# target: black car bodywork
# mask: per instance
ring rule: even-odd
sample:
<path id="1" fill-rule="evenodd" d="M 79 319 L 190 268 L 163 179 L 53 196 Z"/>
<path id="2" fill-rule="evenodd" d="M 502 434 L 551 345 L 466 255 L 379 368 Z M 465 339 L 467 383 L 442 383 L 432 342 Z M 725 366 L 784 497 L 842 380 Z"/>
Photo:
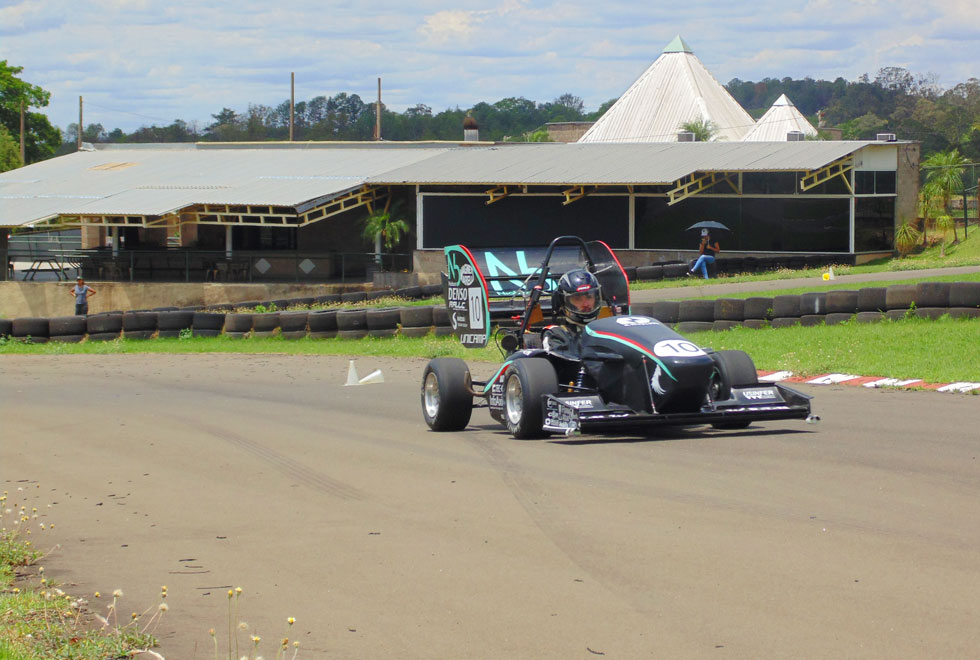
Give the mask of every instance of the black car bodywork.
<path id="1" fill-rule="evenodd" d="M 525 280 L 504 274 L 511 288 L 489 287 L 478 257 L 461 245 L 446 248 L 449 271 L 444 279 L 447 301 L 465 345 L 484 346 L 494 321 L 505 324 L 509 318 L 514 327 L 497 327 L 496 338 L 507 359 L 486 382 L 473 381 L 463 360 L 439 357 L 426 365 L 421 392 L 423 416 L 433 431 L 462 430 L 469 422 L 475 401 L 485 400 L 491 415 L 518 438 L 542 437 L 552 433 L 586 433 L 644 429 L 665 425 L 711 424 L 719 428 L 743 428 L 756 421 L 809 418 L 811 410 L 810 397 L 780 384 L 759 383 L 752 359 L 742 351 L 705 351 L 653 317 L 630 314 L 628 280 L 613 251 L 600 242 L 587 243 L 576 237 L 559 237 L 549 246 L 540 264 Z M 550 288 L 563 271 L 581 266 L 595 273 L 602 287 L 603 314 L 556 348 L 548 347 L 544 309 L 550 309 Z"/>

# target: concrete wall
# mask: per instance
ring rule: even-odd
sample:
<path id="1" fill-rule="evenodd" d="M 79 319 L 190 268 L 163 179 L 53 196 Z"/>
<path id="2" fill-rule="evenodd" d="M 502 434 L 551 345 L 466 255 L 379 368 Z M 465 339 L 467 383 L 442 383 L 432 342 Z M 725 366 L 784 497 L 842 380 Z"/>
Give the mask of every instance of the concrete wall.
<path id="1" fill-rule="evenodd" d="M 183 307 L 313 296 L 370 289 L 371 285 L 363 283 L 352 283 L 340 285 L 183 283 L 88 282 L 98 293 L 89 300 L 89 314 L 107 311 L 122 311 L 169 306 Z M 74 283 L 5 281 L 0 283 L 0 318 L 35 317 L 53 317 L 74 314 L 74 299 L 69 292 Z"/>
<path id="2" fill-rule="evenodd" d="M 899 145 L 896 179 L 896 188 L 897 194 L 895 216 L 895 227 L 896 231 L 904 221 L 915 221 L 918 216 L 919 168 L 921 145 L 917 143 Z"/>

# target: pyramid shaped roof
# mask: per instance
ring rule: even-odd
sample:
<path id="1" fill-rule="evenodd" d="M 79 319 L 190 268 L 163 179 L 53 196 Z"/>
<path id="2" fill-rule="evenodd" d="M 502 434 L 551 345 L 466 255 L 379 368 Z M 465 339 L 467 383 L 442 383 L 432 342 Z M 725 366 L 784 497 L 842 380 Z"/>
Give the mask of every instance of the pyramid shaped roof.
<path id="1" fill-rule="evenodd" d="M 818 132 L 785 94 L 782 94 L 743 138 L 743 141 L 787 141 L 787 132 L 798 131 L 810 136 L 815 136 Z"/>
<path id="2" fill-rule="evenodd" d="M 755 123 L 752 118 L 708 71 L 679 35 L 671 41 L 658 58 L 581 138 L 578 142 L 675 142 L 682 123 L 698 120 L 711 121 L 717 129 L 714 140 L 740 141 Z"/>

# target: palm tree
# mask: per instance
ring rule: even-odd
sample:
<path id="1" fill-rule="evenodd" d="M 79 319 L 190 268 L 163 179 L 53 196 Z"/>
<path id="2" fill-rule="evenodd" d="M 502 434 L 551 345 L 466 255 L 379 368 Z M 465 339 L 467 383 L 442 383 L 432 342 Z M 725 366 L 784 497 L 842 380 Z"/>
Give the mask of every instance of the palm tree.
<path id="1" fill-rule="evenodd" d="M 926 185 L 933 184 L 942 202 L 942 209 L 945 215 L 949 208 L 950 199 L 953 194 L 961 192 L 963 188 L 962 176 L 965 169 L 964 165 L 969 161 L 956 150 L 934 153 L 922 163 L 921 169 L 927 170 L 926 177 Z M 954 237 L 953 244 L 957 244 L 959 240 L 954 221 L 953 225 Z"/>
<path id="2" fill-rule="evenodd" d="M 393 209 L 386 208 L 376 210 L 369 214 L 364 222 L 365 224 L 362 235 L 366 239 L 374 241 L 375 245 L 375 260 L 380 266 L 382 250 L 390 251 L 399 244 L 404 236 L 410 233 L 411 229 L 406 220 L 392 217 L 397 213 L 397 203 Z"/>
<path id="3" fill-rule="evenodd" d="M 693 133 L 696 141 L 708 142 L 715 138 L 718 130 L 716 124 L 710 120 L 701 118 L 681 123 L 679 129 Z"/>

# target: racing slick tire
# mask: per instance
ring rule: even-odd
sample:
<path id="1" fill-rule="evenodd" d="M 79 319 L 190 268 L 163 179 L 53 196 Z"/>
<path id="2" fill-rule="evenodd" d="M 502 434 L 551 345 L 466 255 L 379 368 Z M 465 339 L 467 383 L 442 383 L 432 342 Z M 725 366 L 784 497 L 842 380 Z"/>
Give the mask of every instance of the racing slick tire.
<path id="1" fill-rule="evenodd" d="M 715 363 L 716 375 L 711 386 L 711 395 L 714 400 L 726 400 L 731 398 L 732 387 L 752 386 L 758 383 L 758 376 L 754 363 L 749 355 L 742 351 L 734 350 L 716 351 L 710 354 Z M 736 422 L 720 422 L 712 423 L 713 427 L 719 429 L 744 429 L 750 425 L 750 421 L 740 421 Z"/>
<path id="2" fill-rule="evenodd" d="M 517 439 L 530 439 L 546 437 L 551 434 L 543 429 L 544 419 L 544 395 L 556 393 L 558 389 L 557 377 L 554 367 L 546 358 L 527 358 L 515 360 L 507 370 L 504 377 L 504 420 L 509 432 Z"/>
<path id="3" fill-rule="evenodd" d="M 470 380 L 469 370 L 465 362 L 458 358 L 435 358 L 430 361 L 424 370 L 421 391 L 421 400 L 423 416 L 430 429 L 438 432 L 459 431 L 464 429 L 470 421 L 473 407 L 472 395 L 467 391 Z"/>

